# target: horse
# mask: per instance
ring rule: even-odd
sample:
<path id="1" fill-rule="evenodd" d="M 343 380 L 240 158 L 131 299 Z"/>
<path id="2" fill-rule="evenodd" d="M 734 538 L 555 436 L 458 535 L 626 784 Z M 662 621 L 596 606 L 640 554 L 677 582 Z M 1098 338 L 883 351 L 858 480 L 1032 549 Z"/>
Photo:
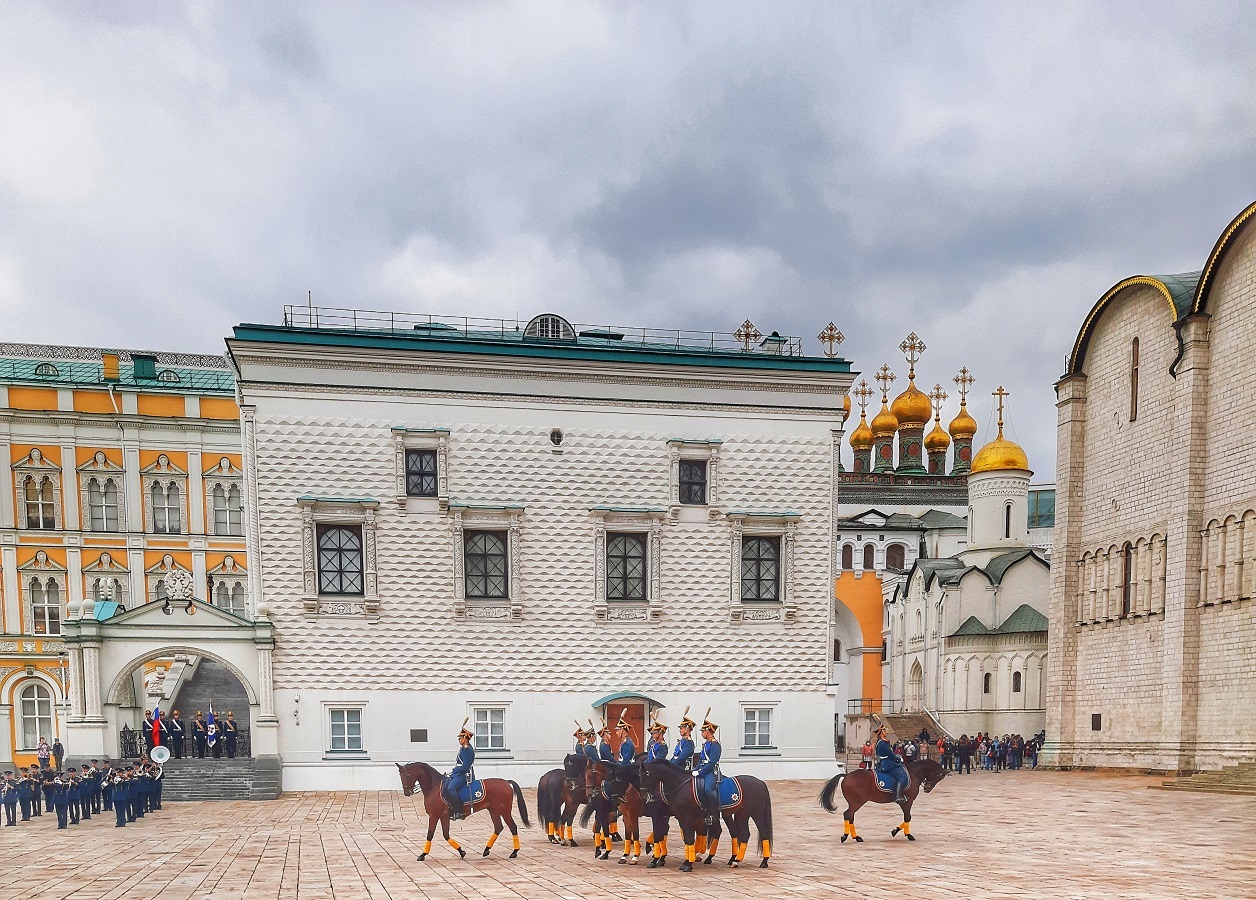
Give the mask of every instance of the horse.
<path id="1" fill-rule="evenodd" d="M 667 802 L 663 796 L 657 776 L 649 774 L 642 769 L 637 787 L 642 797 L 644 814 L 650 816 L 652 828 L 646 839 L 645 853 L 653 855 L 648 868 L 666 868 L 667 838 L 670 828 L 671 813 Z"/>
<path id="2" fill-rule="evenodd" d="M 726 823 L 732 836 L 733 852 L 727 863 L 730 867 L 740 867 L 749 842 L 749 824 L 752 819 L 759 833 L 762 858 L 759 868 L 768 868 L 771 854 L 772 822 L 770 794 L 766 784 L 751 775 L 734 776 L 741 788 L 739 801 L 733 806 L 722 810 L 709 827 L 705 825 L 706 811 L 697 797 L 691 773 L 667 761 L 643 764 L 642 770 L 658 779 L 672 815 L 678 820 L 686 847 L 686 861 L 680 866 L 680 871 L 692 871 L 698 854 L 707 853 L 703 863 L 710 865 L 715 855 L 721 834 L 720 819 Z"/>
<path id="3" fill-rule="evenodd" d="M 644 810 L 644 802 L 637 786 L 639 771 L 635 764 L 622 765 L 600 761 L 592 766 L 594 778 L 599 782 L 598 789 L 611 803 L 616 805 L 619 813 L 624 818 L 623 852 L 618 864 L 638 864 L 641 853 L 639 822 Z M 587 812 L 582 818 L 582 825 L 587 824 L 588 816 Z M 609 857 L 603 854 L 603 860 Z M 602 784 L 606 787 L 603 793 Z"/>
<path id="4" fill-rule="evenodd" d="M 937 760 L 920 759 L 906 765 L 911 782 L 899 801 L 895 801 L 893 793 L 882 790 L 877 786 L 873 769 L 863 769 L 837 775 L 826 783 L 820 795 L 820 803 L 828 812 L 837 812 L 834 795 L 839 784 L 848 805 L 843 814 L 844 822 L 844 832 L 840 842 L 846 842 L 849 836 L 857 842 L 863 842 L 863 838 L 857 834 L 854 824 L 854 815 L 865 803 L 872 802 L 885 804 L 898 802 L 903 811 L 904 819 L 902 823 L 891 830 L 891 837 L 897 836 L 901 830 L 910 842 L 917 840 L 910 830 L 911 808 L 921 789 L 928 794 L 949 773 Z"/>
<path id="5" fill-rule="evenodd" d="M 441 824 L 445 841 L 464 858 L 467 852 L 449 835 L 449 809 L 440 791 L 442 774 L 424 762 L 412 762 L 405 765 L 397 764 L 405 796 L 411 796 L 417 784 L 423 795 L 425 809 L 429 818 L 427 833 L 423 851 L 417 858 L 421 862 L 429 854 L 437 823 Z M 503 827 L 503 820 L 509 828 L 513 839 L 513 849 L 509 858 L 518 858 L 520 847 L 518 829 L 512 814 L 512 800 L 517 801 L 521 820 L 526 827 L 531 827 L 524 798 L 520 787 L 515 781 L 497 778 L 482 779 L 484 797 L 473 804 L 472 812 L 487 808 L 492 819 L 494 830 L 487 840 L 482 856 L 487 857 Z"/>
<path id="6" fill-rule="evenodd" d="M 564 832 L 561 820 L 561 812 L 563 789 L 565 774 L 563 769 L 554 769 L 545 773 L 538 782 L 537 793 L 537 818 L 545 826 L 548 840 L 552 844 L 566 843 L 562 839 Z"/>
<path id="7" fill-rule="evenodd" d="M 613 828 L 622 801 L 630 785 L 624 779 L 625 768 L 599 759 L 586 766 L 585 773 L 585 786 L 589 800 L 581 816 L 580 826 L 588 827 L 590 818 L 594 818 L 595 859 L 608 860 L 614 836 Z M 633 839 L 624 834 L 624 857 L 620 862 L 627 862 Z"/>
<path id="8" fill-rule="evenodd" d="M 588 802 L 588 794 L 584 784 L 585 769 L 589 760 L 582 754 L 569 754 L 565 757 L 563 768 L 549 771 L 539 780 L 537 796 L 538 817 L 546 826 L 549 843 L 567 846 L 578 846 L 574 839 L 572 824 L 578 807 Z"/>

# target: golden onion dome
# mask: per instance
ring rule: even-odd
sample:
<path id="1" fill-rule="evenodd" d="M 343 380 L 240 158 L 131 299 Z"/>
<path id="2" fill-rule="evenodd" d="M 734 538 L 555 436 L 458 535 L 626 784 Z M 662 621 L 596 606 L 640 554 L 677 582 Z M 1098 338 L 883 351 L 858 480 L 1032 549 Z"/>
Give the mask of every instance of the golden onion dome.
<path id="1" fill-rule="evenodd" d="M 949 425 L 949 431 L 952 438 L 959 439 L 972 438 L 976 433 L 978 429 L 977 423 L 968 412 L 965 403 L 961 403 L 961 407 L 959 412 Z"/>
<path id="2" fill-rule="evenodd" d="M 874 436 L 888 436 L 893 435 L 897 432 L 899 425 L 898 420 L 888 407 L 883 403 L 881 410 L 874 418 L 871 424 L 871 430 Z"/>
<path id="3" fill-rule="evenodd" d="M 1004 438 L 1000 429 L 999 435 L 993 440 L 982 447 L 973 460 L 970 472 L 974 474 L 993 471 L 1014 470 L 1029 471 L 1027 456 L 1022 448 L 1014 442 Z"/>
<path id="4" fill-rule="evenodd" d="M 932 405 L 928 397 L 922 392 L 918 390 L 912 380 L 905 391 L 896 398 L 890 409 L 900 426 L 924 426 L 933 415 Z"/>
<path id="5" fill-rule="evenodd" d="M 950 445 L 950 439 L 946 431 L 941 427 L 940 422 L 935 420 L 935 426 L 924 439 L 924 446 L 927 452 L 946 451 Z"/>
<path id="6" fill-rule="evenodd" d="M 843 403 L 842 423 L 844 424 L 850 417 L 852 409 L 852 403 L 849 394 L 844 396 Z"/>
<path id="7" fill-rule="evenodd" d="M 852 448 L 858 450 L 869 449 L 873 446 L 874 440 L 874 435 L 866 420 L 866 416 L 861 412 L 861 420 L 859 424 L 850 435 L 850 444 Z"/>

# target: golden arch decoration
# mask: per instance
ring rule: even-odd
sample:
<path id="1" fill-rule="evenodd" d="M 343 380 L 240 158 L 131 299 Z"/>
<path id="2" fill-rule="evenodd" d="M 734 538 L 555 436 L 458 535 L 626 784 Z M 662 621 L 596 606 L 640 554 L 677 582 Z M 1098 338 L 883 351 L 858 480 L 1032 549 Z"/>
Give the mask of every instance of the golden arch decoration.
<path id="1" fill-rule="evenodd" d="M 1253 203 L 1241 212 L 1230 224 L 1218 239 L 1209 256 L 1197 286 L 1191 308 L 1191 314 L 1197 314 L 1206 311 L 1207 304 L 1215 273 L 1239 232 L 1256 214 L 1256 203 Z"/>
<path id="2" fill-rule="evenodd" d="M 1169 309 L 1169 325 L 1177 321 L 1178 313 L 1168 286 L 1161 280 L 1153 276 L 1132 276 L 1119 282 L 1107 291 L 1093 307 L 1082 325 L 1070 356 L 1066 375 L 1079 374 L 1094 328 L 1104 311 L 1119 294 L 1129 288 L 1140 286 L 1149 286 L 1155 288 L 1164 298 Z"/>

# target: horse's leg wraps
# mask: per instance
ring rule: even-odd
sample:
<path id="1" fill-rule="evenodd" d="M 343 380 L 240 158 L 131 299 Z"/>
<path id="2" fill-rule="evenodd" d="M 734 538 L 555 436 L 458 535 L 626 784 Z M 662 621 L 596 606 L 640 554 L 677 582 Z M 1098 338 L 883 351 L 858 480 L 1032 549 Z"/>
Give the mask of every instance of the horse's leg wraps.
<path id="1" fill-rule="evenodd" d="M 706 852 L 707 836 L 702 834 L 696 835 L 695 846 L 697 854 L 702 854 Z"/>
<path id="2" fill-rule="evenodd" d="M 453 849 L 458 850 L 460 849 L 460 844 L 454 839 L 450 838 L 447 842 Z"/>
<path id="3" fill-rule="evenodd" d="M 748 847 L 748 842 L 739 842 L 737 856 L 738 862 L 743 861 Z"/>
<path id="4" fill-rule="evenodd" d="M 431 853 L 431 846 L 432 842 L 430 839 L 425 841 L 424 846 L 423 852 L 425 855 Z"/>
<path id="5" fill-rule="evenodd" d="M 696 862 L 697 851 L 696 850 L 695 845 L 686 845 L 686 858 L 687 862 L 692 863 Z"/>
<path id="6" fill-rule="evenodd" d="M 513 843 L 513 849 L 518 850 L 521 848 L 520 839 L 517 833 L 512 835 Z"/>
<path id="7" fill-rule="evenodd" d="M 573 826 L 569 825 L 565 827 L 566 839 L 570 842 L 573 838 Z"/>
<path id="8" fill-rule="evenodd" d="M 732 851 L 731 856 L 736 859 L 738 850 L 740 842 L 736 837 L 731 838 L 732 847 Z"/>
<path id="9" fill-rule="evenodd" d="M 554 823 L 547 823 L 547 835 L 552 837 L 555 833 L 555 827 Z"/>
<path id="10" fill-rule="evenodd" d="M 714 856 L 717 851 L 719 840 L 719 838 L 713 838 L 710 842 L 706 850 L 707 856 Z"/>
<path id="11" fill-rule="evenodd" d="M 765 838 L 762 842 L 762 857 L 766 859 L 770 857 L 770 841 Z"/>
<path id="12" fill-rule="evenodd" d="M 492 833 L 488 838 L 486 844 L 486 849 L 491 849 L 495 842 L 498 836 L 498 833 Z"/>
<path id="13" fill-rule="evenodd" d="M 609 833 L 612 835 L 618 835 L 618 824 L 617 819 L 612 819 L 609 825 Z"/>
<path id="14" fill-rule="evenodd" d="M 910 834 L 910 822 L 904 821 L 901 826 L 902 831 L 905 835 Z"/>

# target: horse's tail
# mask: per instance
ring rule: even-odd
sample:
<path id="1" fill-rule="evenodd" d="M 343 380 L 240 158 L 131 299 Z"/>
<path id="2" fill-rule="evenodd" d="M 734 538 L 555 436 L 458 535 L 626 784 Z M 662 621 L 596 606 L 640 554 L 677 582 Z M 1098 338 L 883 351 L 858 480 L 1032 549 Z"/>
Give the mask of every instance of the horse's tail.
<path id="1" fill-rule="evenodd" d="M 846 776 L 846 773 L 841 773 L 836 776 L 827 782 L 821 792 L 819 800 L 822 807 L 829 812 L 836 812 L 837 808 L 834 802 L 834 796 L 839 785 Z"/>
<path id="2" fill-rule="evenodd" d="M 546 783 L 544 776 L 538 786 L 537 797 L 537 811 L 538 819 L 544 823 L 548 823 L 557 819 L 557 814 L 552 814 L 550 802 L 551 796 L 550 785 Z"/>
<path id="3" fill-rule="evenodd" d="M 531 827 L 531 823 L 529 820 L 526 803 L 520 787 L 517 782 L 510 780 L 509 782 L 514 792 L 518 807 L 521 819 L 525 827 Z"/>
<path id="4" fill-rule="evenodd" d="M 579 823 L 581 828 L 588 828 L 590 820 L 594 814 L 595 811 L 593 803 L 591 801 L 583 806 L 581 810 Z"/>
<path id="5" fill-rule="evenodd" d="M 766 784 L 764 784 L 765 792 L 762 819 L 756 823 L 758 826 L 761 847 L 764 841 L 771 842 L 773 839 L 772 809 L 770 793 Z"/>

